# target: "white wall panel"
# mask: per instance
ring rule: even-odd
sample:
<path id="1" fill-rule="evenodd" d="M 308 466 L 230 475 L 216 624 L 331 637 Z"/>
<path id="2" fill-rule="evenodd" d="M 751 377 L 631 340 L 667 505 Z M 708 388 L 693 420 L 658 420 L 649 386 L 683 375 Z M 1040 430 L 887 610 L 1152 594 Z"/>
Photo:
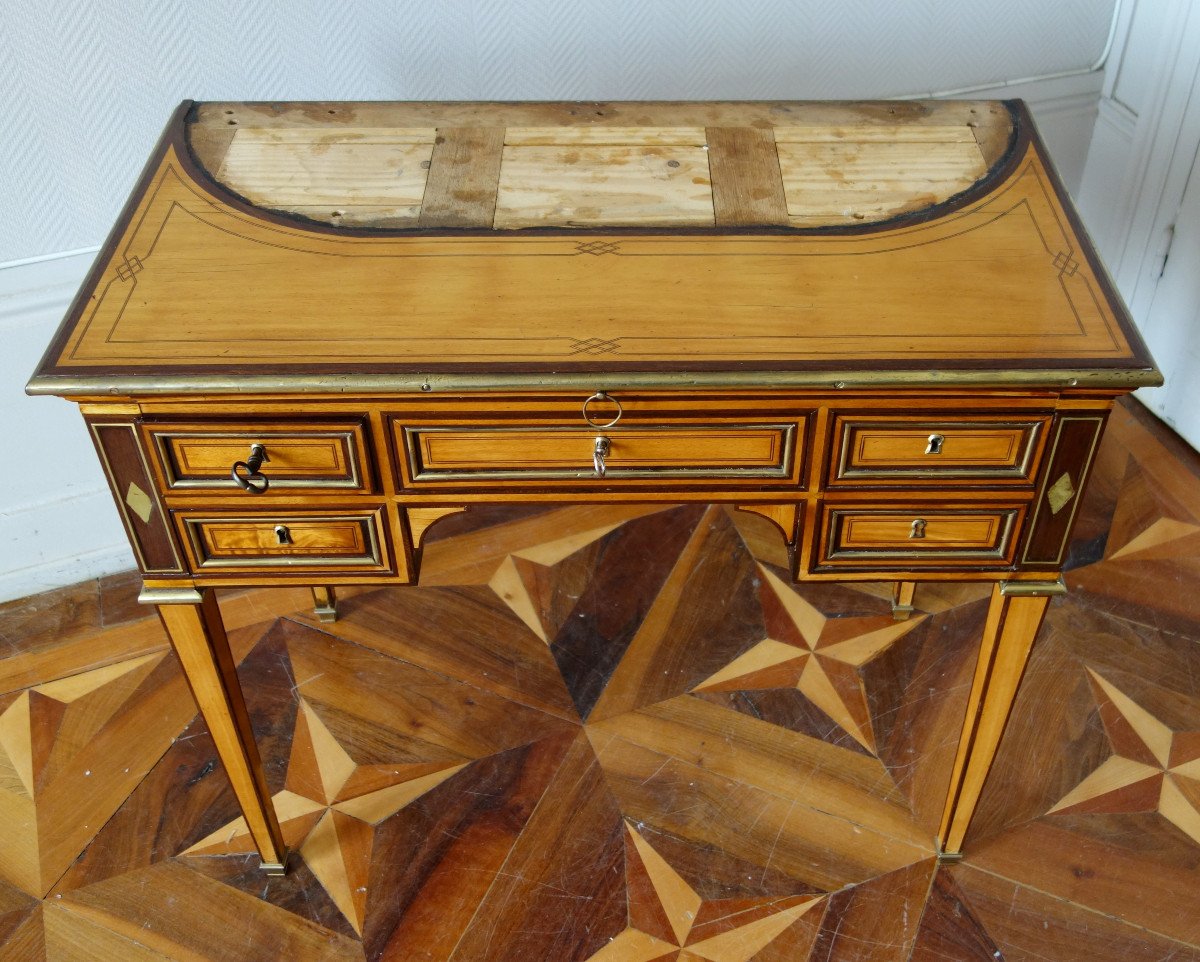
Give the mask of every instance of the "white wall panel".
<path id="1" fill-rule="evenodd" d="M 36 4 L 0 3 L 0 263 L 100 242 L 171 109 L 182 99 L 454 99 L 853 98 L 915 94 L 1084 68 L 1103 51 L 1115 0 L 773 0 L 423 0 L 359 0 L 343 4 L 320 0 L 156 0 L 52 0 Z"/>

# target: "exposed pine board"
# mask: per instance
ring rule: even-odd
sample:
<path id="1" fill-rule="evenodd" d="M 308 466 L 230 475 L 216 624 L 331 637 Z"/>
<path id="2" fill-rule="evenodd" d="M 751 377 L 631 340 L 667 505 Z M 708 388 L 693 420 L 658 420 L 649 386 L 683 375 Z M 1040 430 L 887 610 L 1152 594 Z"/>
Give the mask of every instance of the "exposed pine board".
<path id="1" fill-rule="evenodd" d="M 774 137 L 771 130 L 746 127 L 712 127 L 707 130 L 710 168 L 716 223 L 720 225 L 756 225 L 787 224 L 788 213 Z"/>
<path id="2" fill-rule="evenodd" d="M 494 219 L 504 133 L 501 127 L 443 127 L 438 129 L 420 216 L 420 226 L 451 228 L 491 228 Z"/>
<path id="3" fill-rule="evenodd" d="M 878 219 L 898 212 L 931 206 L 969 187 L 987 172 L 982 155 L 973 138 L 970 143 L 869 141 L 780 143 L 778 149 L 788 212 L 793 222 L 817 221 L 824 224 L 838 218 L 849 221 Z"/>
<path id="4" fill-rule="evenodd" d="M 713 203 L 707 152 L 700 146 L 569 146 L 550 145 L 504 147 L 495 220 L 496 227 L 662 224 L 666 225 L 712 225 Z"/>
<path id="5" fill-rule="evenodd" d="M 331 216 L 344 205 L 363 205 L 390 208 L 421 205 L 435 137 L 434 129 L 361 128 L 328 130 L 238 128 L 217 174 L 218 179 L 253 203 L 270 208 L 329 206 Z"/>
<path id="6" fill-rule="evenodd" d="M 789 125 L 774 127 L 774 138 L 777 143 L 834 143 L 844 141 L 854 143 L 953 143 L 976 144 L 974 128 L 966 125 L 948 125 L 930 126 L 898 125 L 891 127 L 812 125 Z"/>
<path id="7" fill-rule="evenodd" d="M 504 146 L 568 146 L 572 145 L 675 146 L 703 146 L 707 143 L 705 127 L 613 126 L 591 126 L 587 127 L 510 127 L 505 130 Z"/>

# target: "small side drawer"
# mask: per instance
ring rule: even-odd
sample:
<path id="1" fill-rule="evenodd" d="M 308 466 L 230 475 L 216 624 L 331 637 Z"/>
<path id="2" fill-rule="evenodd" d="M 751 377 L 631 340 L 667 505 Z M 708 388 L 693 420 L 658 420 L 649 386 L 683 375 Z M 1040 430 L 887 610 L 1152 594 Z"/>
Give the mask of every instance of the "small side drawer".
<path id="1" fill-rule="evenodd" d="M 310 570 L 364 571 L 381 572 L 388 570 L 389 564 L 385 540 L 381 534 L 384 526 L 383 507 L 372 510 L 331 512 L 289 511 L 262 513 L 181 511 L 175 514 L 195 571 L 238 570 L 277 571 L 290 568 Z"/>
<path id="2" fill-rule="evenodd" d="M 253 445 L 262 445 L 266 452 L 260 471 L 269 481 L 269 491 L 309 489 L 313 490 L 366 491 L 371 486 L 365 453 L 367 448 L 363 421 L 330 422 L 228 422 L 150 422 L 145 426 L 157 454 L 167 490 L 238 490 L 230 474 L 234 462 L 250 460 Z"/>
<path id="3" fill-rule="evenodd" d="M 1025 510 L 1022 505 L 954 507 L 926 504 L 910 505 L 823 507 L 818 550 L 819 566 L 904 568 L 931 565 L 1003 566 L 1010 564 L 1015 547 L 1015 535 Z"/>
<path id="4" fill-rule="evenodd" d="M 1004 419 L 993 417 L 917 420 L 909 417 L 836 416 L 833 434 L 836 446 L 831 463 L 829 486 L 874 484 L 887 485 L 934 483 L 942 482 L 1032 485 L 1049 416 Z"/>
<path id="5" fill-rule="evenodd" d="M 414 426 L 396 422 L 397 447 L 404 453 L 406 481 L 414 486 L 486 481 L 533 482 L 552 480 L 610 483 L 726 479 L 729 484 L 775 482 L 788 485 L 799 483 L 797 468 L 797 424 L 657 424 L 601 429 L 561 425 Z M 603 478 L 596 476 L 592 457 L 598 437 L 606 438 Z"/>

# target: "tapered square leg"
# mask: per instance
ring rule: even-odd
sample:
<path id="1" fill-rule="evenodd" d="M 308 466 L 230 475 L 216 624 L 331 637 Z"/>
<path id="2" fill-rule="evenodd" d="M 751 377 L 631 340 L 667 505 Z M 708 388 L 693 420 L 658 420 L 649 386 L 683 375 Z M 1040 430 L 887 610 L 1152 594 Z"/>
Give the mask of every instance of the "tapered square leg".
<path id="1" fill-rule="evenodd" d="M 1002 582 L 994 586 L 938 839 L 942 856 L 952 858 L 961 854 L 963 842 L 1012 708 L 1018 686 L 1051 596 L 1065 593 L 1065 586 L 1058 582 Z"/>
<path id="2" fill-rule="evenodd" d="M 894 583 L 892 597 L 892 610 L 894 619 L 898 621 L 908 620 L 914 611 L 914 606 L 913 602 L 916 586 L 915 582 L 898 581 Z"/>
<path id="3" fill-rule="evenodd" d="M 337 618 L 337 602 L 335 590 L 332 586 L 313 586 L 312 591 L 314 602 L 314 612 L 321 622 L 330 623 L 335 622 Z"/>
<path id="4" fill-rule="evenodd" d="M 260 853 L 263 870 L 269 874 L 284 874 L 287 854 L 266 781 L 221 615 L 212 590 L 146 588 L 139 597 L 142 602 L 155 604 L 198 706 L 212 736 L 251 835 Z"/>

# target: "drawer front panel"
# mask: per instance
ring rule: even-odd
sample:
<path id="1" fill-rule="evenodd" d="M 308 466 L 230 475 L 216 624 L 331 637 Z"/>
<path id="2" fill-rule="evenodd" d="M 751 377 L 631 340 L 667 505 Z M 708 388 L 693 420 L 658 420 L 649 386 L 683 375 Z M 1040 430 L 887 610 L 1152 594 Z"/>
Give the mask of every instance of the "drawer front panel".
<path id="1" fill-rule="evenodd" d="M 386 571 L 388 566 L 381 508 L 370 511 L 328 513 L 302 512 L 257 513 L 253 515 L 241 513 L 177 512 L 176 516 L 190 552 L 194 570 L 278 570 L 290 568 L 368 571 Z"/>
<path id="2" fill-rule="evenodd" d="M 988 483 L 1032 484 L 1045 425 L 1050 418 L 954 420 L 924 420 L 838 416 L 834 427 L 837 449 L 832 460 L 830 485 L 899 484 L 978 481 Z"/>
<path id="3" fill-rule="evenodd" d="M 252 445 L 261 444 L 266 452 L 259 472 L 269 479 L 270 489 L 336 489 L 346 491 L 368 490 L 369 481 L 364 454 L 366 446 L 362 422 L 328 424 L 310 423 L 296 425 L 266 424 L 190 424 L 150 425 L 150 434 L 158 454 L 167 489 L 238 489 L 230 474 L 233 462 L 250 460 Z"/>
<path id="4" fill-rule="evenodd" d="M 832 566 L 881 565 L 899 568 L 938 564 L 996 566 L 1010 564 L 1015 542 L 1014 537 L 1024 511 L 1023 506 L 947 508 L 924 504 L 877 507 L 824 507 L 820 527 L 819 564 Z"/>
<path id="5" fill-rule="evenodd" d="M 695 478 L 739 480 L 759 485 L 772 479 L 782 484 L 798 484 L 796 468 L 798 424 L 660 425 L 598 429 L 551 425 L 451 427 L 396 425 L 398 447 L 405 453 L 408 480 L 412 485 L 488 481 L 531 482 L 550 480 L 591 481 L 607 483 Z M 604 479 L 595 476 L 593 458 L 596 439 L 607 438 Z"/>

